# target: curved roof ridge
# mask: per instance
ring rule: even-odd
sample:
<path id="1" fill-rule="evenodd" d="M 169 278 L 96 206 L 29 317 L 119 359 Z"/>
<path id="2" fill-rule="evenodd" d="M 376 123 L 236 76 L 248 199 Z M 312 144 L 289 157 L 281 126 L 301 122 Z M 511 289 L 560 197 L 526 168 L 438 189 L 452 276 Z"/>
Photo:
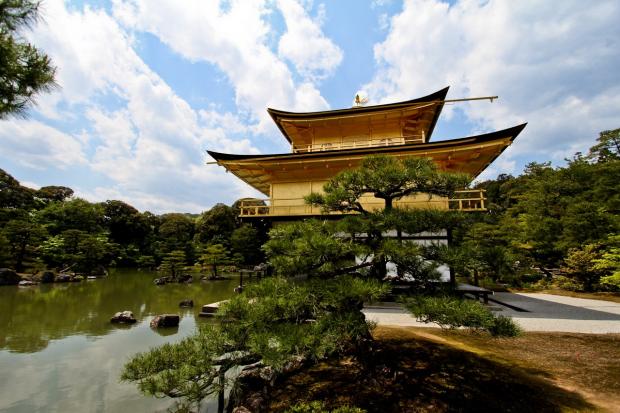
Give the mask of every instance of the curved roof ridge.
<path id="1" fill-rule="evenodd" d="M 413 104 L 445 100 L 450 87 L 448 86 L 426 96 L 405 101 L 383 104 L 367 106 L 363 106 L 331 110 L 310 112 L 293 112 L 269 108 L 267 110 L 274 120 L 281 116 L 305 118 L 319 117 L 323 117 L 331 115 L 338 116 L 350 113 L 370 112 L 412 105 Z"/>
<path id="2" fill-rule="evenodd" d="M 429 140 L 442 110 L 444 102 L 450 87 L 447 87 L 425 96 L 418 98 L 405 101 L 378 105 L 354 107 L 349 108 L 312 112 L 291 112 L 270 108 L 266 110 L 272 118 L 283 135 L 292 144 L 292 140 L 288 133 L 280 122 L 281 118 L 285 118 L 297 120 L 336 117 L 351 115 L 370 114 L 376 112 L 405 108 L 418 104 L 434 102 L 437 102 L 437 106 L 428 130 L 427 135 Z"/>

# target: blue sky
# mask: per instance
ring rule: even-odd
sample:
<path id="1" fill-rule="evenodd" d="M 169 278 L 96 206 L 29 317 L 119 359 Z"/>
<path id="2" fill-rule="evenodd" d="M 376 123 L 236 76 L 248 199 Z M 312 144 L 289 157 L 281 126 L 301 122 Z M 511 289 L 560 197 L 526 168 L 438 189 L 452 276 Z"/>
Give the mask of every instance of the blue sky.
<path id="1" fill-rule="evenodd" d="M 465 1 L 443 2 L 438 0 L 380 1 L 337 0 L 328 2 L 295 0 L 218 1 L 110 0 L 77 1 L 45 0 L 42 21 L 23 35 L 47 52 L 57 65 L 58 89 L 41 97 L 26 119 L 12 118 L 0 121 L 0 166 L 27 186 L 66 185 L 88 200 L 120 199 L 141 209 L 159 213 L 174 211 L 199 212 L 221 201 L 229 204 L 240 197 L 258 195 L 251 188 L 215 165 L 207 165 L 206 148 L 231 153 L 261 153 L 288 152 L 288 145 L 266 113 L 267 106 L 296 112 L 349 107 L 357 90 L 366 90 L 372 104 L 412 99 L 451 85 L 449 98 L 500 95 L 495 103 L 475 102 L 445 107 L 433 140 L 455 138 L 509 127 L 526 121 L 530 124 L 516 141 L 480 178 L 491 178 L 500 173 L 520 173 L 527 162 L 549 160 L 558 165 L 577 151 L 586 151 L 602 130 L 620 127 L 620 3 L 616 1 Z"/>

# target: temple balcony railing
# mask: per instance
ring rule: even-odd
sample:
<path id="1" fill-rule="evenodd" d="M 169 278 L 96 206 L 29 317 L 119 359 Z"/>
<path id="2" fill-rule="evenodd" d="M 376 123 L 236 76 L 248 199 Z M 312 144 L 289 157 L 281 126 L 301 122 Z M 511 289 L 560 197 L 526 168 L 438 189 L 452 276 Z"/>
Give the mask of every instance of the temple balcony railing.
<path id="1" fill-rule="evenodd" d="M 276 200 L 262 199 L 249 199 L 241 201 L 240 206 L 240 217 L 298 216 L 312 216 L 323 215 L 320 207 L 312 206 L 305 203 L 303 198 L 274 199 Z M 399 207 L 410 208 L 431 208 L 455 210 L 467 212 L 476 211 L 486 211 L 485 203 L 486 199 L 485 194 L 485 190 L 481 189 L 456 191 L 453 197 L 447 199 L 435 196 L 425 200 L 418 199 L 411 201 L 396 201 L 395 205 Z M 363 202 L 364 207 L 370 210 L 376 210 L 384 207 L 384 201 L 378 200 L 375 202 Z M 337 215 L 342 214 L 339 212 L 334 212 L 329 215 Z"/>
<path id="2" fill-rule="evenodd" d="M 411 135 L 395 137 L 370 138 L 366 137 L 360 137 L 353 140 L 350 140 L 339 142 L 319 143 L 303 145 L 292 145 L 291 149 L 293 153 L 303 153 L 336 150 L 346 150 L 370 147 L 379 147 L 400 145 L 409 144 L 417 144 L 426 142 L 425 141 L 424 133 L 419 135 Z"/>

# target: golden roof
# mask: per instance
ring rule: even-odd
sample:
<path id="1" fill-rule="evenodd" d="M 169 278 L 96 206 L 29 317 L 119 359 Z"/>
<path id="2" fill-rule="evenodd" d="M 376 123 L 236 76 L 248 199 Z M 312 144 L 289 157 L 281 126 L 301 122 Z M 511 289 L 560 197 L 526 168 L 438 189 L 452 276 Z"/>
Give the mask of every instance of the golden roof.
<path id="1" fill-rule="evenodd" d="M 421 142 L 428 142 L 444 104 L 449 86 L 427 96 L 412 100 L 395 103 L 327 111 L 299 113 L 283 111 L 271 108 L 267 109 L 269 113 L 287 140 L 294 146 L 302 147 L 310 144 L 318 136 L 362 136 L 371 137 L 375 134 L 391 134 L 402 137 L 413 137 Z"/>
<path id="2" fill-rule="evenodd" d="M 458 139 L 423 143 L 349 149 L 345 150 L 329 150 L 317 152 L 258 155 L 236 155 L 208 151 L 218 164 L 269 197 L 269 187 L 272 182 L 313 180 L 329 179 L 342 170 L 357 167 L 365 156 L 372 154 L 386 154 L 397 157 L 429 157 L 443 170 L 466 173 L 473 178 L 482 172 L 505 148 L 509 146 L 527 124 L 523 124 L 511 128 L 490 133 Z"/>

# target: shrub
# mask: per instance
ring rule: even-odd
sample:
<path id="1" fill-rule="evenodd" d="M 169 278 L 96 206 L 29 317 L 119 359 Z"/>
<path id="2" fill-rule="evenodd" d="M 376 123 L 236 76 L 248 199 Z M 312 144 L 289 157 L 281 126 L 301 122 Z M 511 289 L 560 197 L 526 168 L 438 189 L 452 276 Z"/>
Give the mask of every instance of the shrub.
<path id="1" fill-rule="evenodd" d="M 366 413 L 366 410 L 356 407 L 344 406 L 331 410 L 326 408 L 323 402 L 317 401 L 313 401 L 308 403 L 303 402 L 296 404 L 287 410 L 286 409 L 286 413 Z"/>
<path id="2" fill-rule="evenodd" d="M 620 273 L 616 273 L 614 274 L 609 276 L 601 277 L 600 282 L 600 286 L 599 286 L 601 290 L 614 291 L 620 291 Z"/>
<path id="3" fill-rule="evenodd" d="M 495 337 L 514 337 L 519 336 L 522 332 L 522 330 L 511 318 L 501 315 L 494 317 L 493 323 L 489 326 L 488 330 L 491 335 Z"/>
<path id="4" fill-rule="evenodd" d="M 451 328 L 466 327 L 474 329 L 486 329 L 493 323 L 493 314 L 489 311 L 477 301 L 467 300 L 447 296 L 441 297 L 430 297 L 421 296 L 410 299 L 406 302 L 405 307 L 420 321 L 427 323 L 434 323 L 438 324 L 443 328 Z"/>
<path id="5" fill-rule="evenodd" d="M 583 285 L 574 279 L 563 276 L 558 276 L 553 278 L 553 283 L 557 288 L 569 291 L 579 291 L 583 289 Z"/>
<path id="6" fill-rule="evenodd" d="M 485 330 L 494 336 L 514 337 L 520 334 L 521 328 L 509 318 L 504 316 L 495 316 L 485 307 L 477 301 L 467 300 L 449 296 L 436 297 L 420 296 L 406 300 L 405 305 L 406 309 L 420 321 L 427 323 L 437 323 L 443 328 L 455 328 L 464 327 L 475 330 Z"/>

